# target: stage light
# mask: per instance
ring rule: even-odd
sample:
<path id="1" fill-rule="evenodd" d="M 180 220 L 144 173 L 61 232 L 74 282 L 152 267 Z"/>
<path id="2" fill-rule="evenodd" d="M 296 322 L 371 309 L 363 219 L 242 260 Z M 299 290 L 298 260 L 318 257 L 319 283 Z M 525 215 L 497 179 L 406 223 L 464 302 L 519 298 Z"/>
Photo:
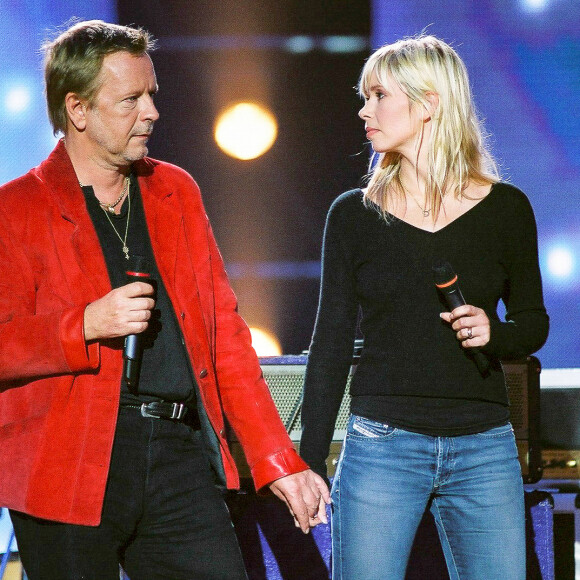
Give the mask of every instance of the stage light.
<path id="1" fill-rule="evenodd" d="M 277 121 L 273 114 L 263 106 L 247 102 L 241 102 L 229 107 L 218 116 L 214 131 L 214 137 L 219 147 L 227 154 L 235 158 L 243 160 L 250 160 L 258 157 L 268 151 L 275 141 L 277 136 Z"/>
<path id="2" fill-rule="evenodd" d="M 279 356 L 282 354 L 281 347 L 276 337 L 264 330 L 257 328 L 251 327 L 250 331 L 252 338 L 252 345 L 258 356 Z"/>
<path id="3" fill-rule="evenodd" d="M 520 0 L 520 3 L 523 9 L 528 12 L 539 12 L 547 8 L 548 0 Z"/>
<path id="4" fill-rule="evenodd" d="M 570 248 L 563 246 L 553 247 L 548 253 L 547 260 L 548 271 L 554 278 L 561 279 L 567 279 L 572 275 L 574 268 L 574 255 Z"/>
<path id="5" fill-rule="evenodd" d="M 285 45 L 286 50 L 293 53 L 300 54 L 307 53 L 311 51 L 315 48 L 315 44 L 314 39 L 310 36 L 300 35 L 290 37 L 286 40 Z"/>
<path id="6" fill-rule="evenodd" d="M 30 91 L 27 87 L 21 86 L 14 86 L 6 92 L 4 100 L 4 105 L 6 112 L 12 115 L 16 115 L 24 112 L 29 108 L 31 101 L 31 96 Z"/>
<path id="7" fill-rule="evenodd" d="M 346 54 L 350 53 L 361 52 L 365 50 L 367 43 L 365 37 L 355 36 L 337 35 L 339 36 L 331 36 L 325 37 L 322 44 L 325 51 L 332 53 L 342 53 Z"/>

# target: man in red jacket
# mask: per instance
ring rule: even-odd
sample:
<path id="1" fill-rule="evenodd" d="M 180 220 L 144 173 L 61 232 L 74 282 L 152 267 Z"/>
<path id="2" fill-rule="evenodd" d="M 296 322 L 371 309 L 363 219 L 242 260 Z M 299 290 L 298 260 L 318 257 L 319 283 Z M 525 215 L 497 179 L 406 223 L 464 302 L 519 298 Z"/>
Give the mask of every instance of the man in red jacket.
<path id="1" fill-rule="evenodd" d="M 147 141 L 159 116 L 154 104 L 157 83 L 151 59 L 152 40 L 144 30 L 95 21 L 77 23 L 45 46 L 45 79 L 49 114 L 55 133 L 65 134 L 46 161 L 0 189 L 0 504 L 9 507 L 25 569 L 30 579 L 118 579 L 120 562 L 133 580 L 161 578 L 235 580 L 247 577 L 219 485 L 234 489 L 240 482 L 225 438 L 226 418 L 242 444 L 257 489 L 269 488 L 283 500 L 303 532 L 324 520 L 329 496 L 326 485 L 297 455 L 278 416 L 232 292 L 195 181 L 176 166 L 147 158 Z M 124 338 L 130 334 L 141 338 L 138 376 L 124 364 Z M 132 271 L 149 276 L 126 277 Z"/>

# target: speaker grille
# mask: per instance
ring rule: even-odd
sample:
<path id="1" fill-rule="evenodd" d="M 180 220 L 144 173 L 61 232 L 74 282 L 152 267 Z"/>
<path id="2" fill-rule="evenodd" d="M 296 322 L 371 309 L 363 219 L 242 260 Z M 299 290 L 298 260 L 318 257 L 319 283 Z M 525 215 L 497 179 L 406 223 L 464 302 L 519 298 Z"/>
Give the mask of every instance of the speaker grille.
<path id="1" fill-rule="evenodd" d="M 503 365 L 510 404 L 510 409 L 511 421 L 517 438 L 528 438 L 529 414 L 529 409 L 527 392 L 528 376 L 528 369 L 526 365 L 504 363 Z"/>
<path id="2" fill-rule="evenodd" d="M 299 441 L 301 432 L 300 414 L 306 364 L 281 365 L 262 365 L 262 371 L 282 420 L 288 431 L 293 441 Z M 350 386 L 352 375 L 352 368 L 347 381 L 345 393 L 340 407 L 335 426 L 335 434 L 334 439 L 342 439 L 348 422 L 350 411 Z"/>

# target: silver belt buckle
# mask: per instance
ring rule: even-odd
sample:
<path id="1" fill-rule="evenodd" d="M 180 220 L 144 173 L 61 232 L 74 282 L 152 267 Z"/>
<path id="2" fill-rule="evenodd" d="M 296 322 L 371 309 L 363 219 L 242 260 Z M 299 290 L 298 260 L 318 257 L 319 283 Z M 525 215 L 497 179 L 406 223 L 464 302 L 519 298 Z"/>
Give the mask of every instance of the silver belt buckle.
<path id="1" fill-rule="evenodd" d="M 149 411 L 148 407 L 153 403 L 143 403 L 140 408 L 142 417 L 155 418 L 161 418 L 175 420 L 181 420 L 187 412 L 188 408 L 182 403 L 170 403 L 166 402 L 159 404 L 159 408 L 151 408 Z"/>
<path id="2" fill-rule="evenodd" d="M 155 415 L 148 412 L 147 409 L 148 404 L 147 403 L 143 403 L 140 408 L 141 414 L 143 417 L 156 418 L 161 418 L 157 415 Z"/>

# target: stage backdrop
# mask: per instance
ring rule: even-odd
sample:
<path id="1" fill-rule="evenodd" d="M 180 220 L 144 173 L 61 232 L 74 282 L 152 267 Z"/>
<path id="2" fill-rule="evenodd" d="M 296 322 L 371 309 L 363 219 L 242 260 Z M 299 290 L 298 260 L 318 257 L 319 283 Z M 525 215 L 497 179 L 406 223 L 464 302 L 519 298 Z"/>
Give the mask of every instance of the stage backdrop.
<path id="1" fill-rule="evenodd" d="M 0 184 L 20 174 L 46 157 L 55 142 L 45 115 L 39 45 L 46 36 L 72 16 L 107 19 L 147 27 L 159 38 L 159 50 L 153 54 L 161 89 L 158 97 L 161 119 L 151 143 L 151 154 L 181 164 L 198 179 L 244 316 L 251 325 L 267 327 L 281 338 L 284 354 L 296 354 L 308 347 L 316 310 L 322 229 L 327 208 L 338 193 L 359 185 L 368 157 L 362 122 L 356 116 L 361 103 L 354 89 L 362 64 L 373 47 L 425 29 L 454 44 L 469 66 L 476 102 L 492 137 L 491 142 L 506 177 L 528 194 L 536 210 L 546 301 L 552 322 L 549 340 L 538 356 L 544 368 L 578 367 L 580 359 L 580 114 L 580 4 L 575 0 L 400 0 L 272 1 L 272 10 L 265 10 L 263 1 L 168 0 L 162 3 L 139 0 L 106 1 L 0 0 Z M 212 133 L 214 114 L 231 99 L 254 97 L 268 105 L 280 119 L 279 139 L 267 154 L 251 163 L 232 160 L 216 147 Z"/>

